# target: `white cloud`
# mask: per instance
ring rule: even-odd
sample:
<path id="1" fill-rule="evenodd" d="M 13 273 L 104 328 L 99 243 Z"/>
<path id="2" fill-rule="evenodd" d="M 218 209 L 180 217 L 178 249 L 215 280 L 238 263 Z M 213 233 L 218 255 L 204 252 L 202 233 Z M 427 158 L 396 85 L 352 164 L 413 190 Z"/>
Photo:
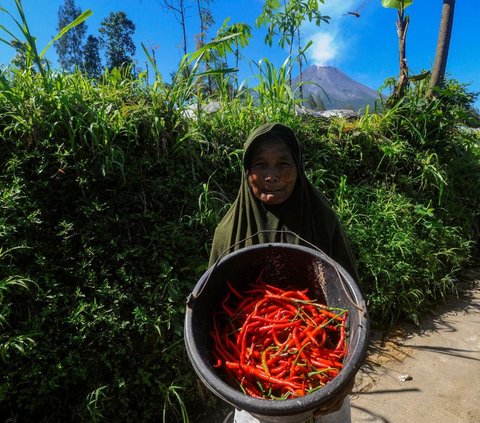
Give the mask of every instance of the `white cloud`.
<path id="1" fill-rule="evenodd" d="M 359 4 L 359 0 L 325 0 L 325 4 L 319 3 L 319 9 L 322 14 L 331 18 L 329 23 L 323 23 L 318 27 L 311 23 L 306 23 L 301 30 L 304 32 L 306 42 L 312 40 L 313 44 L 307 52 L 307 55 L 310 61 L 317 65 L 332 65 L 339 61 L 349 46 L 349 42 L 343 35 L 342 26 L 350 23 L 350 20 L 346 20 L 344 15 L 348 12 L 354 12 Z"/>
<path id="2" fill-rule="evenodd" d="M 333 33 L 329 32 L 317 32 L 309 38 L 314 42 L 308 51 L 310 58 L 316 65 L 324 65 L 331 64 L 334 60 L 339 54 L 341 50 L 338 40 Z"/>

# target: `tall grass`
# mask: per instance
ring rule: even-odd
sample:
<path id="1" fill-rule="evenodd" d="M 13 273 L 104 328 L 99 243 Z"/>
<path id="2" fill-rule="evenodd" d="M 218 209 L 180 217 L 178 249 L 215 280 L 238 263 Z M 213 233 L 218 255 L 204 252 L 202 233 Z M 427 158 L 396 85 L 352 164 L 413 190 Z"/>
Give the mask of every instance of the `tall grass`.
<path id="1" fill-rule="evenodd" d="M 295 95 L 288 82 L 292 63 L 288 57 L 278 69 L 267 59 L 263 59 L 255 64 L 258 72 L 257 77 L 258 83 L 254 90 L 258 98 L 258 106 L 264 113 L 273 117 L 277 116 L 278 114 L 289 115 L 293 114 L 296 101 Z"/>
<path id="2" fill-rule="evenodd" d="M 19 18 L 15 17 L 10 11 L 3 7 L 0 7 L 0 12 L 9 16 L 19 31 L 23 38 L 16 36 L 14 32 L 3 25 L 0 25 L 0 29 L 10 37 L 10 40 L 0 37 L 0 41 L 15 49 L 15 42 L 17 46 L 23 46 L 23 53 L 26 61 L 25 65 L 26 69 L 33 69 L 36 65 L 36 70 L 41 74 L 42 80 L 48 89 L 50 65 L 45 58 L 47 52 L 56 40 L 61 38 L 66 33 L 83 22 L 94 13 L 88 9 L 67 25 L 60 30 L 39 53 L 38 50 L 35 37 L 31 33 L 21 0 L 15 0 L 15 4 Z"/>

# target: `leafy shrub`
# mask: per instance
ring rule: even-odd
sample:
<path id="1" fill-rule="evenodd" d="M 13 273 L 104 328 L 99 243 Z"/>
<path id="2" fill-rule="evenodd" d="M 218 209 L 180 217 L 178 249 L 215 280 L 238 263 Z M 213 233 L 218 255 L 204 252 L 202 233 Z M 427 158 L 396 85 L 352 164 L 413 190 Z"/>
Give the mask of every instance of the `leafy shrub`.
<path id="1" fill-rule="evenodd" d="M 176 133 L 167 129 L 170 122 L 153 107 L 146 108 L 143 87 L 135 81 L 119 84 L 116 76 L 109 77 L 103 85 L 92 86 L 82 75 L 52 77 L 54 86 L 50 92 L 34 83 L 35 75 L 18 73 L 12 78 L 9 97 L 4 96 L 0 107 L 2 131 L 6 135 L 1 156 L 1 235 L 4 251 L 8 251 L 8 265 L 2 265 L 2 280 L 9 281 L 17 274 L 36 285 L 35 289 L 9 289 L 2 299 L 2 315 L 5 321 L 2 348 L 5 365 L 2 369 L 0 414 L 21 421 L 80 421 L 103 417 L 108 421 L 152 421 L 166 412 L 166 420 L 180 418 L 183 404 L 176 399 L 177 386 L 193 385 L 193 376 L 183 350 L 182 330 L 185 299 L 206 263 L 206 232 L 194 233 L 186 216 L 196 214 L 196 199 L 200 192 L 191 168 L 190 156 L 179 150 L 166 156 Z"/>
<path id="2" fill-rule="evenodd" d="M 0 129 L 2 136 L 0 158 L 0 323 L 3 332 L 0 338 L 0 414 L 8 421 L 54 422 L 59 421 L 186 421 L 206 412 L 195 404 L 210 400 L 191 369 L 183 345 L 183 317 L 186 298 L 207 265 L 210 241 L 215 227 L 236 194 L 239 184 L 242 145 L 251 128 L 270 119 L 282 120 L 296 131 L 304 147 L 308 177 L 325 192 L 338 212 L 351 239 L 374 321 L 391 324 L 402 318 L 420 319 L 424 311 L 454 288 L 455 273 L 472 257 L 471 241 L 479 232 L 480 199 L 475 184 L 480 174 L 479 136 L 461 129 L 463 96 L 459 90 L 451 103 L 425 103 L 415 92 L 401 104 L 380 114 L 367 114 L 354 123 L 341 119 L 325 121 L 293 115 L 288 90 L 278 86 L 283 102 L 270 98 L 259 108 L 241 98 L 229 99 L 219 113 L 188 120 L 172 101 L 179 93 L 148 86 L 142 77 L 136 79 L 114 70 L 99 81 L 91 81 L 81 74 L 40 74 L 6 70 L 0 79 Z"/>
<path id="3" fill-rule="evenodd" d="M 369 311 L 374 318 L 374 323 L 378 326 L 390 326 L 401 320 L 408 319 L 418 324 L 423 314 L 453 291 L 455 284 L 455 276 L 466 263 L 471 245 L 470 241 L 463 236 L 460 228 L 447 225 L 435 215 L 435 210 L 429 205 L 416 204 L 393 188 L 382 185 L 370 187 L 350 187 L 344 177 L 339 187 L 334 204 L 340 217 L 344 221 L 351 241 L 358 251 L 358 264 L 362 277 L 362 285 L 367 295 Z"/>

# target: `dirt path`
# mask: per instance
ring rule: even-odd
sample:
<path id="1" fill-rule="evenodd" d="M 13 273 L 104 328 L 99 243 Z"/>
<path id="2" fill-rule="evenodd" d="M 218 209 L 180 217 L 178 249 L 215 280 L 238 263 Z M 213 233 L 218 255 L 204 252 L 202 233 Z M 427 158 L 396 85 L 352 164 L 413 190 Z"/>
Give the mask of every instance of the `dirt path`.
<path id="1" fill-rule="evenodd" d="M 480 423 L 480 268 L 467 273 L 459 283 L 459 298 L 450 298 L 446 304 L 438 308 L 437 314 L 426 319 L 419 328 L 406 325 L 397 331 L 394 336 L 387 341 L 373 340 L 367 361 L 357 378 L 352 400 L 352 423 Z"/>

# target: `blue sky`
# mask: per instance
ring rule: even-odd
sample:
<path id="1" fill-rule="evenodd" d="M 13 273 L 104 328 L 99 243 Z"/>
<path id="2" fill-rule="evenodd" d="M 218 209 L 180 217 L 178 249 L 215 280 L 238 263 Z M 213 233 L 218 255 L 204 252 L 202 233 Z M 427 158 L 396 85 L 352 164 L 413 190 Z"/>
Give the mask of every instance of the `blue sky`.
<path id="1" fill-rule="evenodd" d="M 306 24 L 303 30 L 304 41 L 310 39 L 314 42 L 308 53 L 308 64 L 336 66 L 354 79 L 377 90 L 387 78 L 398 75 L 398 53 L 396 29 L 396 10 L 382 8 L 380 0 L 326 0 L 320 7 L 322 13 L 332 18 L 329 24 L 323 24 L 318 27 Z M 155 49 L 160 71 L 167 81 L 181 59 L 181 34 L 180 27 L 173 15 L 161 7 L 162 0 L 76 0 L 76 5 L 83 10 L 90 9 L 94 12 L 87 22 L 89 34 L 98 35 L 99 24 L 110 12 L 124 11 L 136 26 L 134 40 L 137 46 L 136 61 L 139 68 L 145 68 L 146 62 L 140 43 Z M 447 74 L 463 83 L 468 83 L 471 91 L 480 93 L 480 44 L 478 40 L 478 27 L 480 23 L 480 9 L 477 1 L 473 0 L 456 1 L 454 25 L 447 68 Z M 263 0 L 216 0 L 211 6 L 215 24 L 208 34 L 212 38 L 225 19 L 230 17 L 230 23 L 239 22 L 250 24 L 253 29 L 253 37 L 249 46 L 242 51 L 243 57 L 239 74 L 240 80 L 252 78 L 255 71 L 250 64 L 265 58 L 280 66 L 288 54 L 277 47 L 271 48 L 263 44 L 265 30 L 255 28 L 255 20 L 261 12 Z M 434 58 L 442 5 L 442 0 L 414 0 L 412 5 L 406 9 L 411 21 L 407 36 L 407 58 L 411 75 L 431 68 Z M 56 33 L 58 10 L 64 0 L 23 0 L 23 5 L 32 34 L 36 36 L 40 51 Z M 194 1 L 187 11 L 189 52 L 194 49 L 194 34 L 199 31 Z M 12 49 L 0 43 L 0 63 L 7 64 L 14 55 Z M 0 24 L 17 33 L 14 23 L 7 15 L 0 13 Z M 4 0 L 1 5 L 17 16 L 14 0 Z M 56 65 L 56 50 L 52 47 L 46 56 Z M 344 13 L 357 10 L 361 13 L 359 18 Z M 476 107 L 480 109 L 480 100 L 476 100 Z"/>

